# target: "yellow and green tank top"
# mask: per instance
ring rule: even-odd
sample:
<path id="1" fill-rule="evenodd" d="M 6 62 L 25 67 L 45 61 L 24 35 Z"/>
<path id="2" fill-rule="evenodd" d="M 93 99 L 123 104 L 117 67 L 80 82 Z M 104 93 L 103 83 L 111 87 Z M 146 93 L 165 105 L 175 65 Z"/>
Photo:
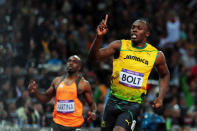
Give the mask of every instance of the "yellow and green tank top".
<path id="1" fill-rule="evenodd" d="M 132 102 L 142 103 L 143 102 L 143 98 L 146 94 L 147 93 L 147 89 L 146 87 L 148 78 L 151 71 L 156 60 L 158 54 L 158 50 L 150 44 L 146 43 L 145 47 L 141 48 L 134 47 L 131 40 L 121 40 L 121 45 L 119 57 L 113 59 L 113 72 L 111 82 L 110 90 L 110 94 L 120 99 Z"/>

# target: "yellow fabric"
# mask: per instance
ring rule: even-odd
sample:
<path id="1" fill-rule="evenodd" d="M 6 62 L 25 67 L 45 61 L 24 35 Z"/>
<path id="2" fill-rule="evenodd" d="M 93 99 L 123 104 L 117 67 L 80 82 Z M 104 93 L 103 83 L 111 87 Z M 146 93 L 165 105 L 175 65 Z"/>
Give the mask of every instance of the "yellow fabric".
<path id="1" fill-rule="evenodd" d="M 49 52 L 48 43 L 46 41 L 42 41 L 42 45 L 45 53 L 48 54 Z"/>
<path id="2" fill-rule="evenodd" d="M 143 101 L 143 97 L 146 95 L 147 91 L 146 87 L 148 78 L 155 62 L 156 58 L 158 54 L 158 50 L 154 47 L 151 45 L 147 43 L 145 47 L 141 48 L 134 47 L 131 40 L 121 40 L 121 45 L 120 54 L 118 58 L 117 59 L 113 59 L 113 71 L 111 85 L 111 89 L 110 94 L 120 99 L 132 102 L 142 103 Z"/>

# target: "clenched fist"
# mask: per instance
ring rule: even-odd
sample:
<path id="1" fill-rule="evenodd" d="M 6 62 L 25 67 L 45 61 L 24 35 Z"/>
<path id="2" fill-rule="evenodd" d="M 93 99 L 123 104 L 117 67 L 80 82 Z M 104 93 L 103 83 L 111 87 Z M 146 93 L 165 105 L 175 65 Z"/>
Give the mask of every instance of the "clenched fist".
<path id="1" fill-rule="evenodd" d="M 37 91 L 38 86 L 37 85 L 36 81 L 32 80 L 31 80 L 28 86 L 28 90 L 30 94 L 35 94 Z"/>

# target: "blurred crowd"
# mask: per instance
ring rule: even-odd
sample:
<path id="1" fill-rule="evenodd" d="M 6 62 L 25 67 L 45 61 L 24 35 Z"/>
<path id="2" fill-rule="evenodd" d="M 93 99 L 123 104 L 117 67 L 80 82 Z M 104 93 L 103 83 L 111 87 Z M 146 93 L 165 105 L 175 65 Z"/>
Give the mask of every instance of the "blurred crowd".
<path id="1" fill-rule="evenodd" d="M 29 80 L 35 79 L 39 84 L 39 90 L 44 91 L 49 88 L 50 84 L 54 77 L 63 74 L 65 70 L 65 64 L 69 56 L 75 54 L 79 55 L 83 61 L 83 74 L 90 81 L 94 95 L 94 99 L 97 105 L 97 120 L 93 122 L 85 122 L 83 127 L 99 127 L 104 106 L 108 96 L 111 70 L 112 67 L 111 62 L 112 58 L 103 62 L 93 64 L 87 63 L 87 57 L 88 51 L 96 34 L 96 28 L 99 23 L 105 16 L 105 14 L 109 14 L 108 26 L 109 30 L 108 34 L 104 37 L 102 46 L 104 47 L 113 40 L 122 39 L 130 39 L 130 30 L 132 22 L 137 19 L 142 17 L 147 18 L 151 25 L 151 35 L 149 42 L 164 52 L 171 75 L 169 90 L 164 101 L 164 106 L 161 110 L 156 111 L 151 108 L 151 103 L 158 93 L 158 77 L 155 69 L 152 71 L 148 85 L 148 94 L 142 107 L 142 112 L 139 118 L 141 130 L 147 130 L 156 131 L 157 128 L 171 130 L 189 131 L 189 128 L 197 128 L 197 29 L 197 0 L 136 0 L 39 0 L 0 0 L 0 99 L 0 120 L 5 120 L 23 127 L 50 127 L 54 101 L 52 100 L 48 103 L 41 103 L 28 93 L 27 88 Z M 86 104 L 84 107 L 84 113 L 88 112 Z"/>

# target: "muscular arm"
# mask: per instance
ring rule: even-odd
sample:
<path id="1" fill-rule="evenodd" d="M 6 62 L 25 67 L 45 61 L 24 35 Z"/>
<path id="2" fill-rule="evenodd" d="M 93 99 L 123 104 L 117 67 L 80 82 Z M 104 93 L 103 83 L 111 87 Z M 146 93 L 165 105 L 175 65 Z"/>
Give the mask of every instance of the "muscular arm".
<path id="1" fill-rule="evenodd" d="M 82 90 L 83 88 L 83 92 L 85 99 L 85 100 L 87 103 L 90 109 L 90 111 L 94 112 L 93 111 L 95 112 L 96 108 L 95 104 L 93 100 L 92 91 L 91 87 L 88 81 L 87 82 L 84 78 L 80 81 L 79 85 Z"/>
<path id="2" fill-rule="evenodd" d="M 115 41 L 110 43 L 108 47 L 99 49 L 101 44 L 102 38 L 108 31 L 107 24 L 108 16 L 106 13 L 105 20 L 102 20 L 100 24 L 98 25 L 96 30 L 97 34 L 94 41 L 93 42 L 89 52 L 88 59 L 90 61 L 97 61 L 105 59 L 111 56 L 115 53 L 116 50 L 120 50 L 121 44 L 120 40 Z"/>
<path id="3" fill-rule="evenodd" d="M 44 93 L 38 92 L 35 93 L 36 98 L 42 102 L 49 102 L 54 95 L 55 91 L 55 88 L 53 87 L 53 83 L 52 83 L 49 89 L 45 92 Z"/>
<path id="4" fill-rule="evenodd" d="M 38 91 L 37 90 L 38 86 L 36 82 L 35 81 L 31 81 L 28 87 L 29 92 L 32 94 L 34 94 L 37 99 L 42 102 L 49 102 L 54 95 L 55 97 L 55 85 L 57 84 L 55 84 L 58 80 L 60 78 L 55 78 L 57 79 L 54 79 L 50 86 L 50 87 L 47 91 L 42 93 Z"/>
<path id="5" fill-rule="evenodd" d="M 168 89 L 169 82 L 170 78 L 170 74 L 167 66 L 164 54 L 160 51 L 157 57 L 156 62 L 156 66 L 155 64 L 156 68 L 157 71 L 159 75 L 160 80 L 159 78 L 159 82 L 160 86 L 159 94 L 159 98 L 163 101 L 163 100 Z"/>
<path id="6" fill-rule="evenodd" d="M 94 61 L 92 60 L 98 61 L 103 60 L 111 56 L 113 56 L 116 51 L 116 50 L 120 50 L 121 44 L 120 40 L 117 40 L 112 42 L 105 48 L 100 48 L 100 46 L 102 38 L 98 36 L 96 36 L 95 40 L 94 40 L 92 45 L 90 49 L 88 57 L 89 61 Z"/>

